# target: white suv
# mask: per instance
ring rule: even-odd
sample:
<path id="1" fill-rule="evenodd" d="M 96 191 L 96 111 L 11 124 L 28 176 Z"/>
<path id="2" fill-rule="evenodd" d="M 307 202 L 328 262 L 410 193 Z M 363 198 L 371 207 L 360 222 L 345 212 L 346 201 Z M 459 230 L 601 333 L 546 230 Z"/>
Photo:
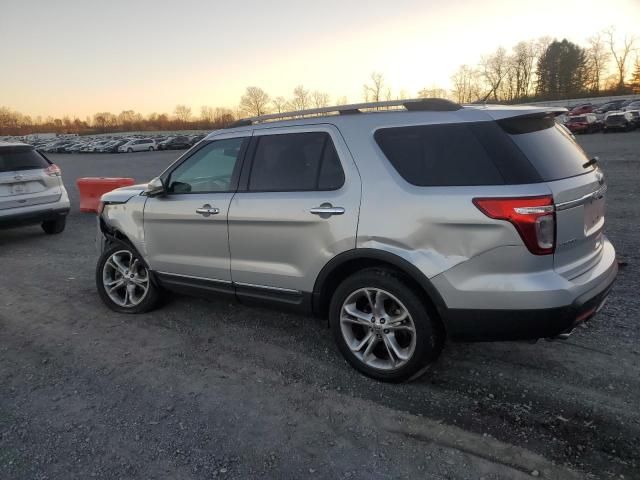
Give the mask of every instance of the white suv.
<path id="1" fill-rule="evenodd" d="M 155 140 L 151 139 L 133 139 L 118 147 L 118 152 L 128 152 L 151 151 L 156 150 L 157 146 Z"/>
<path id="2" fill-rule="evenodd" d="M 70 204 L 67 192 L 62 182 L 60 169 L 30 145 L 21 143 L 12 143 L 0 142 L 0 227 L 9 227 L 34 224 L 40 224 L 47 234 L 55 234 L 60 233 L 65 229 L 66 217 L 70 208 Z"/>

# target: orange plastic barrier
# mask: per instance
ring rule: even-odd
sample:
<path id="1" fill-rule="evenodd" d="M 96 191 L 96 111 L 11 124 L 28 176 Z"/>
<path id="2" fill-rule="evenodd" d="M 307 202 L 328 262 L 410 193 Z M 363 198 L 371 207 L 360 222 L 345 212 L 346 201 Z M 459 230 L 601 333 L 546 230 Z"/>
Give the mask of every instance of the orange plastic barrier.
<path id="1" fill-rule="evenodd" d="M 80 195 L 80 212 L 92 212 L 97 213 L 101 196 L 106 193 L 120 187 L 132 185 L 135 183 L 133 178 L 118 178 L 96 177 L 78 178 L 76 182 Z"/>

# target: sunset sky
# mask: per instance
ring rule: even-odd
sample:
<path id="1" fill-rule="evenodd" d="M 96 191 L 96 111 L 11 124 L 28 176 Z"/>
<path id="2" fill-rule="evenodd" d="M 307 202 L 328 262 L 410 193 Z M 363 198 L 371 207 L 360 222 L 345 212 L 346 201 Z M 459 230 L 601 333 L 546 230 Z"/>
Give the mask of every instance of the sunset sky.
<path id="1" fill-rule="evenodd" d="M 619 34 L 640 34 L 640 0 L 537 0 L 533 2 L 502 0 L 370 0 L 274 1 L 258 0 L 230 1 L 64 0 L 0 0 L 0 104 L 30 115 L 75 115 L 81 118 L 99 111 L 172 112 L 176 104 L 187 104 L 198 114 L 201 105 L 235 107 L 246 86 L 259 85 L 272 96 L 289 96 L 296 85 L 328 92 L 333 100 L 344 95 L 352 102 L 362 101 L 362 86 L 372 71 L 382 72 L 395 93 L 403 88 L 410 97 L 423 87 L 450 87 L 449 78 L 461 63 L 476 65 L 482 54 L 489 53 L 501 45 L 508 48 L 520 41 L 547 35 L 583 44 L 590 35 L 614 24 Z"/>

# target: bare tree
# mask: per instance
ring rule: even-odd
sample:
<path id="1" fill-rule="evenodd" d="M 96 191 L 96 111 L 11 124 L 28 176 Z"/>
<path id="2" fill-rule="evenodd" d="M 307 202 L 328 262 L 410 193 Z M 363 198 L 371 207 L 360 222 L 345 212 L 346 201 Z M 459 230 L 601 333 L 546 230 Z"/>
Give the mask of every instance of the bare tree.
<path id="1" fill-rule="evenodd" d="M 311 93 L 311 102 L 314 108 L 321 108 L 329 106 L 329 96 L 327 93 L 316 90 Z"/>
<path id="2" fill-rule="evenodd" d="M 174 113 L 180 122 L 186 123 L 190 120 L 192 113 L 192 111 L 190 107 L 183 105 L 177 105 L 175 108 Z"/>
<path id="3" fill-rule="evenodd" d="M 278 113 L 282 113 L 286 111 L 289 107 L 289 103 L 286 99 L 285 97 L 279 96 L 272 99 L 272 103 L 274 107 L 274 110 Z"/>
<path id="4" fill-rule="evenodd" d="M 479 99 L 480 93 L 479 72 L 467 65 L 461 65 L 451 78 L 453 86 L 452 92 L 455 100 L 459 103 L 470 103 Z"/>
<path id="5" fill-rule="evenodd" d="M 213 123 L 215 115 L 215 112 L 213 107 L 207 106 L 202 106 L 201 109 L 200 119 L 209 124 Z"/>
<path id="6" fill-rule="evenodd" d="M 523 98 L 530 94 L 533 78 L 534 67 L 536 58 L 536 45 L 534 41 L 522 41 L 515 45 L 511 59 L 512 69 L 512 73 L 515 84 L 513 93 L 515 98 Z"/>
<path id="7" fill-rule="evenodd" d="M 607 37 L 607 42 L 613 58 L 615 62 L 618 76 L 618 88 L 624 88 L 627 65 L 627 61 L 632 50 L 636 39 L 634 36 L 629 37 L 625 34 L 622 45 L 619 49 L 616 45 L 614 37 L 615 35 L 615 27 L 611 27 L 604 32 Z"/>
<path id="8" fill-rule="evenodd" d="M 418 98 L 448 98 L 448 91 L 442 87 L 433 86 L 429 88 L 424 88 L 418 92 Z"/>
<path id="9" fill-rule="evenodd" d="M 231 109 L 219 107 L 215 109 L 213 121 L 214 125 L 221 127 L 225 127 L 229 125 L 235 121 L 235 117 L 233 112 Z"/>
<path id="10" fill-rule="evenodd" d="M 294 110 L 304 110 L 308 108 L 310 103 L 309 91 L 305 89 L 303 85 L 298 85 L 293 92 L 293 97 L 291 101 L 291 105 Z"/>
<path id="11" fill-rule="evenodd" d="M 389 99 L 391 96 L 390 88 L 385 85 L 384 77 L 381 73 L 373 72 L 370 76 L 371 83 L 363 85 L 363 94 L 365 102 L 379 102 L 386 98 Z"/>
<path id="12" fill-rule="evenodd" d="M 500 47 L 492 54 L 481 57 L 480 70 L 482 77 L 487 85 L 488 91 L 483 100 L 485 100 L 491 96 L 497 101 L 499 100 L 499 92 L 503 81 L 508 72 L 509 67 L 508 60 L 508 56 L 506 50 L 502 47 Z"/>
<path id="13" fill-rule="evenodd" d="M 335 104 L 339 106 L 341 105 L 345 105 L 349 104 L 348 100 L 346 96 L 341 96 L 336 98 L 336 102 Z"/>
<path id="14" fill-rule="evenodd" d="M 242 112 L 250 116 L 259 116 L 268 113 L 270 100 L 269 95 L 259 87 L 251 86 L 246 88 L 245 94 L 241 98 L 239 107 Z"/>
<path id="15" fill-rule="evenodd" d="M 633 92 L 637 94 L 640 93 L 640 59 L 637 54 L 634 65 L 634 69 L 632 74 L 631 85 Z"/>
<path id="16" fill-rule="evenodd" d="M 607 71 L 611 55 L 600 32 L 595 35 L 588 38 L 589 46 L 586 51 L 587 59 L 588 87 L 590 91 L 596 92 L 600 91 L 605 75 Z"/>

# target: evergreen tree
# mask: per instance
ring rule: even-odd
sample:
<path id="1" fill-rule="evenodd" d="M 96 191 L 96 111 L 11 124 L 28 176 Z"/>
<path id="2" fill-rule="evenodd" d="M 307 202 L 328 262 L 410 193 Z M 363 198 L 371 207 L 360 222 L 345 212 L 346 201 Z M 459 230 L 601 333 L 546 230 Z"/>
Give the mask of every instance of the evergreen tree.
<path id="1" fill-rule="evenodd" d="M 537 92 L 539 96 L 548 99 L 560 99 L 576 97 L 582 94 L 586 90 L 587 78 L 587 60 L 585 50 L 564 38 L 562 41 L 555 40 L 550 44 L 539 58 L 537 66 Z"/>

